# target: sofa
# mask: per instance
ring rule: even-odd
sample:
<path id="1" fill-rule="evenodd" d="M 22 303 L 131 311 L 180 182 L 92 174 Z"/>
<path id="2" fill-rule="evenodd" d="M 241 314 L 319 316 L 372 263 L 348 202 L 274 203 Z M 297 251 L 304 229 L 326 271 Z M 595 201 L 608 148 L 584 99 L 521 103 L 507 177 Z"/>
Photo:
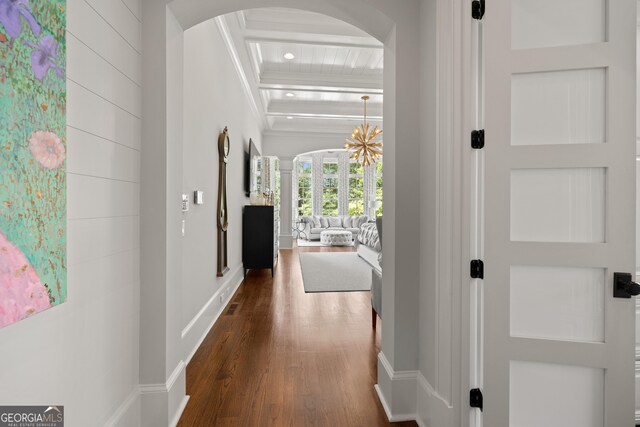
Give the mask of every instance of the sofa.
<path id="1" fill-rule="evenodd" d="M 323 230 L 331 229 L 346 230 L 352 232 L 354 239 L 357 235 L 362 225 L 368 222 L 368 216 L 307 216 L 301 218 L 305 225 L 303 232 L 306 236 L 308 240 L 320 240 L 320 235 Z"/>

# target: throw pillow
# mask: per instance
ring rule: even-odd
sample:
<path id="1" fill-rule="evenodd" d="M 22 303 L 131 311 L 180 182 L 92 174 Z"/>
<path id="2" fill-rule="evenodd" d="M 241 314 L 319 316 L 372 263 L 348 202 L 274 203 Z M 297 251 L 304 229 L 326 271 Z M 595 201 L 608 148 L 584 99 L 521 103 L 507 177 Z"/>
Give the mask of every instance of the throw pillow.
<path id="1" fill-rule="evenodd" d="M 329 227 L 329 223 L 327 219 L 328 218 L 323 217 L 319 217 L 320 223 L 320 227 L 323 228 L 327 228 Z"/>
<path id="2" fill-rule="evenodd" d="M 321 226 L 320 220 L 319 217 L 314 215 L 314 216 L 309 217 L 311 221 L 312 228 L 320 228 Z"/>
<path id="3" fill-rule="evenodd" d="M 327 218 L 329 226 L 330 227 L 342 227 L 342 221 L 340 217 L 329 217 Z"/>
<path id="4" fill-rule="evenodd" d="M 345 216 L 341 217 L 342 222 L 342 226 L 345 228 L 351 228 L 351 223 L 352 225 L 351 218 L 348 216 Z"/>

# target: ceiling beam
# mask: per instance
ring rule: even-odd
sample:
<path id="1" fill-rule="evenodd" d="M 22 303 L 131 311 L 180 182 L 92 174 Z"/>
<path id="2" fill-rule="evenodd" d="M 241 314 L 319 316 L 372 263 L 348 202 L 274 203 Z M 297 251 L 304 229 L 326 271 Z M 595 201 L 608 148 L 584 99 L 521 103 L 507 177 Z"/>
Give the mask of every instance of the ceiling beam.
<path id="1" fill-rule="evenodd" d="M 328 111 L 333 115 L 344 117 L 356 117 L 361 119 L 363 115 L 363 102 L 317 101 L 298 101 L 272 100 L 268 107 L 267 113 L 273 115 L 277 114 L 286 116 L 307 115 L 317 116 L 326 115 Z M 378 119 L 382 120 L 383 110 L 383 104 L 368 102 L 367 107 L 368 116 L 371 120 Z"/>
<path id="2" fill-rule="evenodd" d="M 262 89 L 302 90 L 359 93 L 365 92 L 373 94 L 382 94 L 383 90 L 383 80 L 382 75 L 347 75 L 329 74 L 299 73 L 268 71 L 261 72 L 259 88 Z"/>
<path id="3" fill-rule="evenodd" d="M 345 114 L 317 113 L 290 113 L 268 112 L 266 116 L 273 117 L 288 117 L 288 116 L 301 118 L 308 119 L 331 120 L 356 121 L 362 120 L 363 118 L 362 114 L 345 115 Z M 367 116 L 367 121 L 377 123 L 383 120 L 382 116 Z"/>
<path id="4" fill-rule="evenodd" d="M 289 33 L 274 34 L 261 32 L 247 32 L 245 34 L 245 41 L 252 44 L 261 43 L 297 44 L 312 46 L 321 46 L 345 48 L 360 49 L 370 49 L 383 50 L 383 46 L 374 39 L 356 39 L 336 36 L 332 37 L 326 36 L 320 38 L 315 35 L 308 37 L 298 34 L 293 35 Z"/>

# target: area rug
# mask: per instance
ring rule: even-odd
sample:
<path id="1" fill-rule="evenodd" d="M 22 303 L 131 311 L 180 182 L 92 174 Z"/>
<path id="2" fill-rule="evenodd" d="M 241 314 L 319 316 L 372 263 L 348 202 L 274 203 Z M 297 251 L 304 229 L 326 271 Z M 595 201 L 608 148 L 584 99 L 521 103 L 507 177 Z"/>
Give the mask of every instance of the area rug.
<path id="1" fill-rule="evenodd" d="M 317 253 L 315 252 L 304 252 L 299 254 L 305 292 L 309 293 L 316 292 L 338 292 L 361 291 L 369 291 L 371 286 L 371 266 L 357 255 L 357 253 L 351 252 Z"/>
<path id="2" fill-rule="evenodd" d="M 297 246 L 300 247 L 326 247 L 326 245 L 323 245 L 319 240 L 315 241 L 311 241 L 303 239 L 297 239 Z M 353 246 L 353 242 L 349 245 L 343 245 L 346 246 Z"/>

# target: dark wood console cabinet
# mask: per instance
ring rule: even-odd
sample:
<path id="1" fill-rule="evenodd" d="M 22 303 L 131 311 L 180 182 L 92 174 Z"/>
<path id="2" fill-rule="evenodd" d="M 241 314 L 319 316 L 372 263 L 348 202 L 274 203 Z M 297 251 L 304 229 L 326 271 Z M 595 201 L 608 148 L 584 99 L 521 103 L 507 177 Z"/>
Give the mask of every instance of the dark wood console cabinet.
<path id="1" fill-rule="evenodd" d="M 274 206 L 258 206 L 248 205 L 244 207 L 243 218 L 243 240 L 242 254 L 244 273 L 245 277 L 248 269 L 271 269 L 273 278 L 275 263 L 277 262 L 278 250 L 278 242 L 276 232 Z"/>

